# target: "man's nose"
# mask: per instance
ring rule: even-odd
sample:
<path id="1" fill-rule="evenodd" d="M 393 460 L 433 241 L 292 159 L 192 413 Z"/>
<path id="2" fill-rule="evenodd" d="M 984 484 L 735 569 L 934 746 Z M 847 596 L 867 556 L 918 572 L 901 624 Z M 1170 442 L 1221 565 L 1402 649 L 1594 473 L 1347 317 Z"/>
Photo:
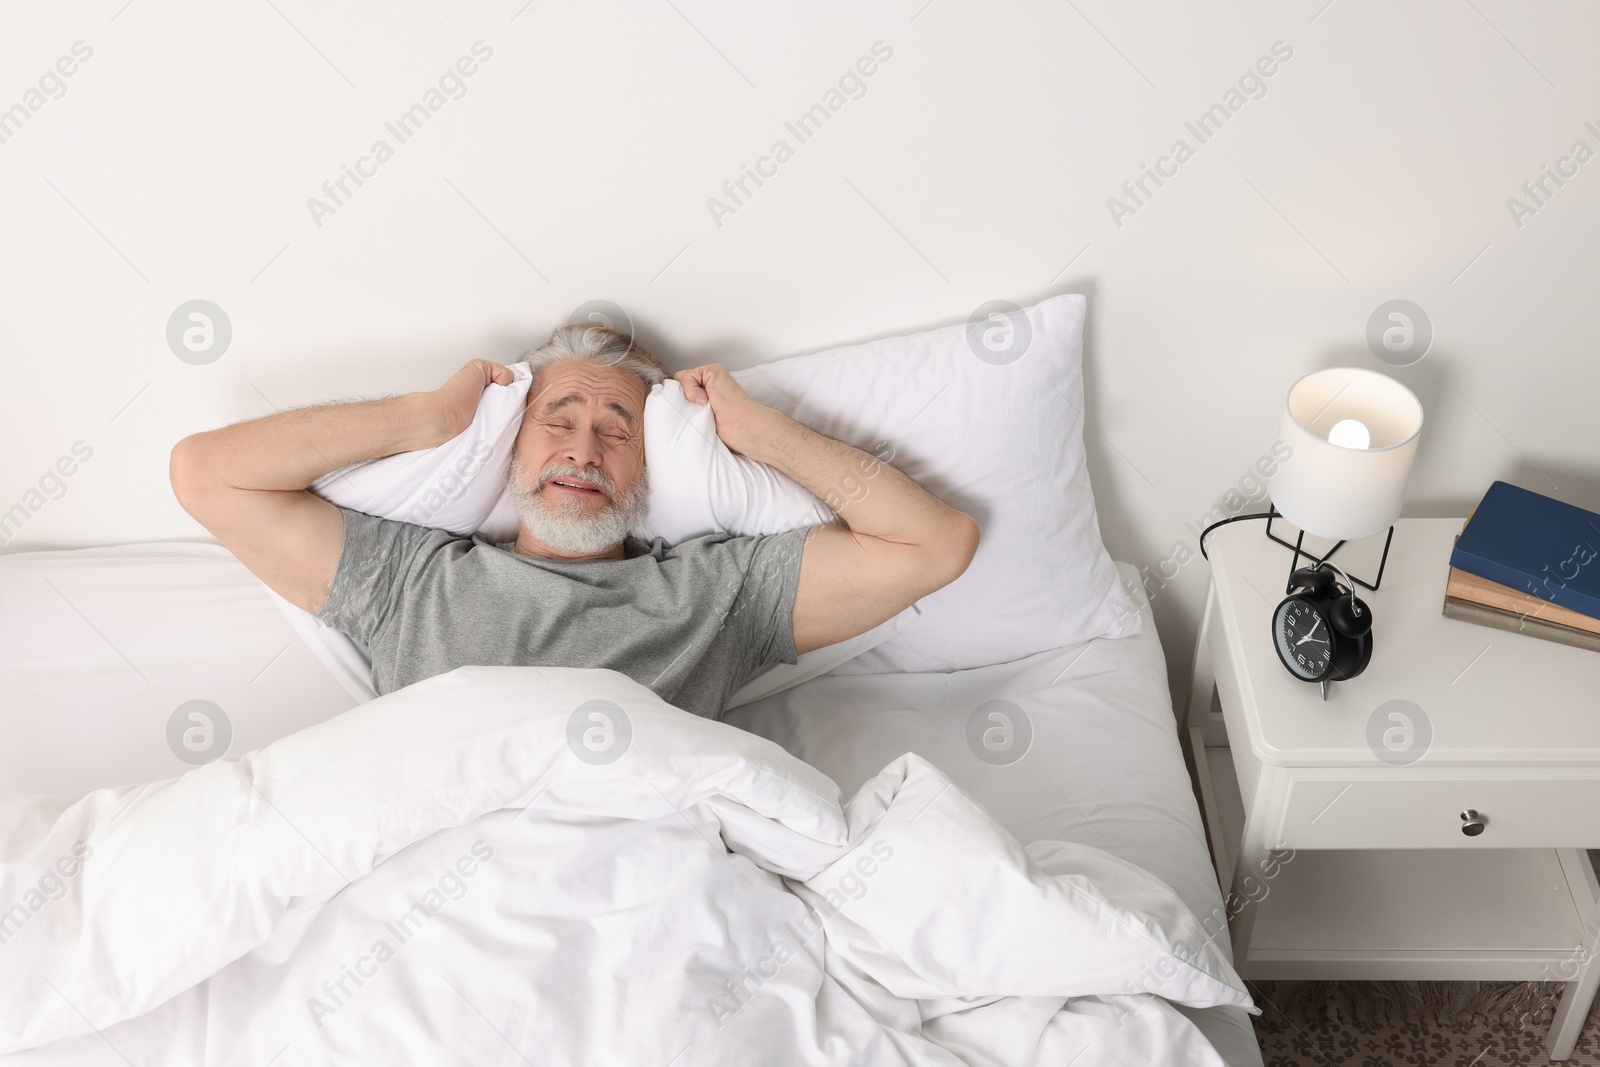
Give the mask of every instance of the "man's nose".
<path id="1" fill-rule="evenodd" d="M 565 459 L 579 468 L 602 467 L 603 450 L 599 436 L 592 431 L 583 431 L 573 435 L 563 453 Z"/>

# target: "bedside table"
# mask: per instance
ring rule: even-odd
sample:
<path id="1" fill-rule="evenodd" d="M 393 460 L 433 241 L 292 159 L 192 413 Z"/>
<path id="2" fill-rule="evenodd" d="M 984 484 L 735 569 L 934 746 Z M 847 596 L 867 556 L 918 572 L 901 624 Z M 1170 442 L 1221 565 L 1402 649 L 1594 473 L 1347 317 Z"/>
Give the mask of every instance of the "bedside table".
<path id="1" fill-rule="evenodd" d="M 1355 591 L 1374 611 L 1374 652 L 1368 670 L 1322 697 L 1320 687 L 1292 678 L 1277 658 L 1271 638 L 1271 611 L 1283 597 L 1293 553 L 1266 538 L 1260 521 L 1216 528 L 1207 540 L 1212 572 L 1182 735 L 1195 770 L 1220 883 L 1228 899 L 1235 964 L 1242 977 L 1260 979 L 1523 980 L 1567 982 L 1547 1043 L 1552 1060 L 1570 1056 L 1600 981 L 1600 885 L 1586 849 L 1600 848 L 1600 654 L 1442 616 L 1449 555 L 1463 519 L 1417 519 L 1398 522 L 1380 592 Z M 1375 569 L 1352 543 L 1333 560 L 1367 578 Z"/>

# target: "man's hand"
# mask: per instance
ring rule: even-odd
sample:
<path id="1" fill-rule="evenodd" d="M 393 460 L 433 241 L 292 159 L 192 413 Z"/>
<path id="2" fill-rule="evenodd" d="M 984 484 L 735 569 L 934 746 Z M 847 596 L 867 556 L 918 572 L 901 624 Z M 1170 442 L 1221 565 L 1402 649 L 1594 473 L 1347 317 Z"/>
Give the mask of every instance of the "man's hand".
<path id="1" fill-rule="evenodd" d="M 514 381 L 514 375 L 508 367 L 485 359 L 472 359 L 436 390 L 423 394 L 436 440 L 434 445 L 441 445 L 463 432 L 471 425 L 483 392 L 490 384 L 509 385 Z"/>
<path id="2" fill-rule="evenodd" d="M 675 374 L 673 379 L 681 383 L 687 400 L 701 405 L 710 404 L 714 417 L 718 436 L 731 451 L 743 455 L 751 454 L 760 438 L 761 423 L 776 413 L 773 409 L 750 398 L 722 364 L 709 364 Z"/>

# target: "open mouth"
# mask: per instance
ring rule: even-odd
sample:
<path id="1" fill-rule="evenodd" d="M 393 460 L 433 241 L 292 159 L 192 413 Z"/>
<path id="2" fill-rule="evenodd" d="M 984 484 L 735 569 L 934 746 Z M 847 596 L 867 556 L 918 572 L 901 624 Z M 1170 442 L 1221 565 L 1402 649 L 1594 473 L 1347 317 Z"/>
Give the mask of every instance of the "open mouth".
<path id="1" fill-rule="evenodd" d="M 556 478 L 550 480 L 549 485 L 562 489 L 569 492 L 600 496 L 604 495 L 603 491 L 591 483 L 578 479 Z"/>

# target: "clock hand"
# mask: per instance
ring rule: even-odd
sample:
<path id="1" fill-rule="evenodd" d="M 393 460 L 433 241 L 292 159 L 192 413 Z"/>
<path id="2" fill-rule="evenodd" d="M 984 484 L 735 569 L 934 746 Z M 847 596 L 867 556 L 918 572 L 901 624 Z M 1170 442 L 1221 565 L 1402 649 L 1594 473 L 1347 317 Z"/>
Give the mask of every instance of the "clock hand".
<path id="1" fill-rule="evenodd" d="M 1316 616 L 1313 621 L 1313 625 L 1306 635 L 1297 642 L 1295 647 L 1305 643 L 1310 640 L 1314 640 L 1313 636 L 1320 625 L 1321 621 L 1321 616 Z M 1319 639 L 1314 639 L 1321 643 L 1327 643 Z"/>

